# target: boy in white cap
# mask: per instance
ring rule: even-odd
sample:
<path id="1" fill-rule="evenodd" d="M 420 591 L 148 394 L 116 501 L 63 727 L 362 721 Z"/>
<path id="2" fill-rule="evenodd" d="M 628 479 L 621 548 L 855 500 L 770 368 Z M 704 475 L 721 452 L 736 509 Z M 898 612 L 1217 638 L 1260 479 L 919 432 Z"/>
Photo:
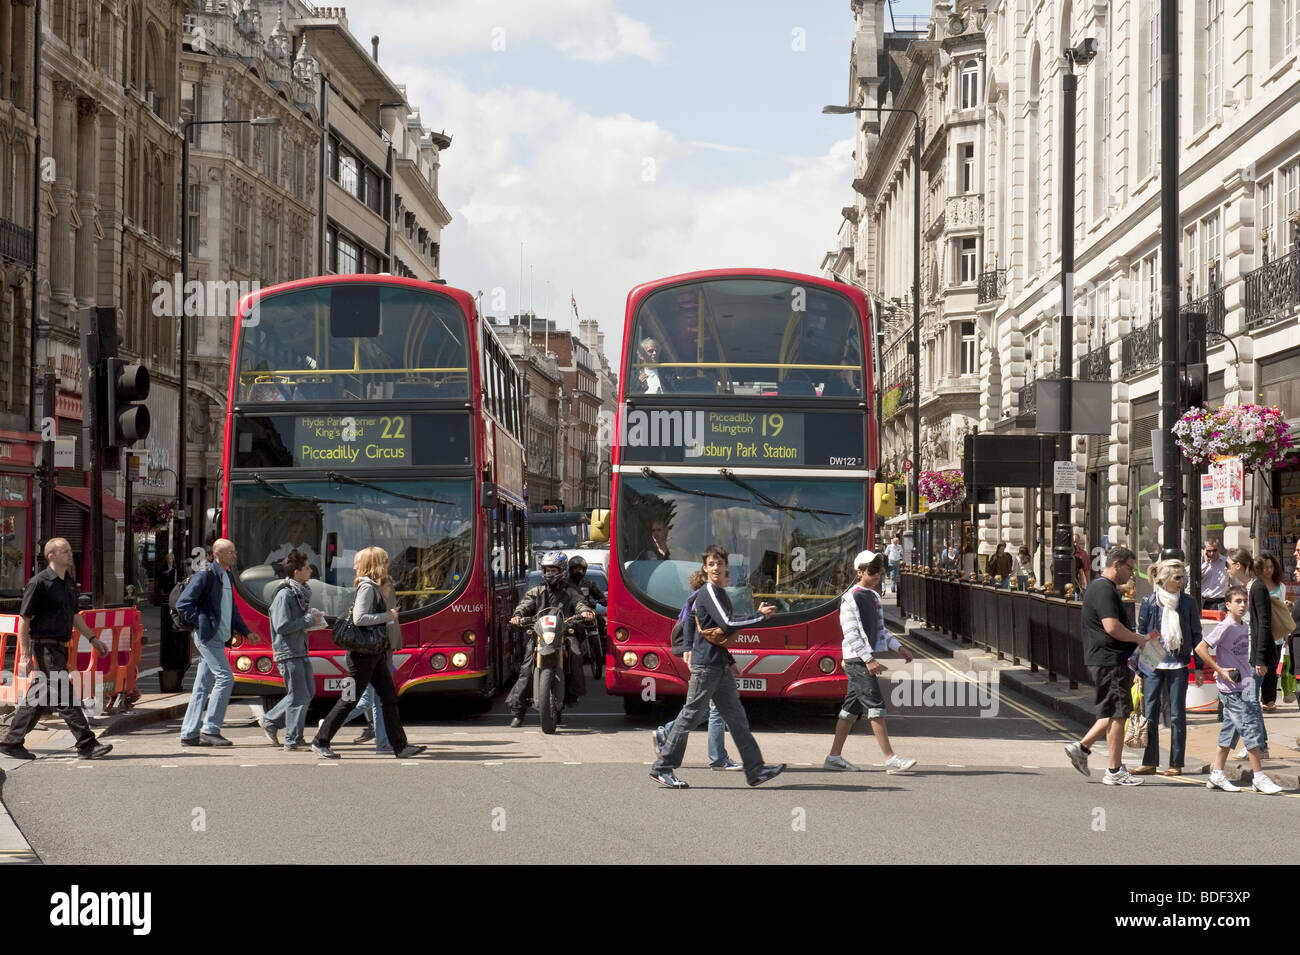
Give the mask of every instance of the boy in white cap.
<path id="1" fill-rule="evenodd" d="M 864 714 L 868 717 L 875 738 L 884 756 L 887 775 L 904 772 L 916 765 L 916 759 L 902 759 L 893 751 L 885 724 L 885 700 L 877 678 L 886 668 L 873 656 L 876 651 L 897 650 L 908 665 L 914 657 L 884 626 L 880 597 L 877 591 L 885 565 L 884 556 L 865 549 L 853 559 L 858 581 L 842 597 L 840 603 L 840 622 L 843 633 L 842 656 L 848 680 L 848 690 L 837 721 L 832 748 L 823 765 L 826 770 L 857 771 L 857 767 L 842 758 L 841 752 L 855 722 Z"/>

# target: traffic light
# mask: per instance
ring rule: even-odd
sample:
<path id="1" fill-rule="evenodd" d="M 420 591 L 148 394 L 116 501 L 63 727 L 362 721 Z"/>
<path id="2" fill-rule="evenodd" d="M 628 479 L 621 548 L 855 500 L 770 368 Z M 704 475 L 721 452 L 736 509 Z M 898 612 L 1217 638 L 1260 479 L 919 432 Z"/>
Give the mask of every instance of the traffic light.
<path id="1" fill-rule="evenodd" d="M 1191 362 L 1186 365 L 1186 370 L 1182 379 L 1182 389 L 1184 398 L 1183 409 L 1199 408 L 1205 401 L 1208 381 L 1208 364 L 1201 362 Z"/>
<path id="2" fill-rule="evenodd" d="M 127 364 L 116 358 L 108 358 L 105 363 L 106 381 L 106 390 L 105 420 L 108 431 L 105 446 L 128 447 L 148 437 L 151 423 L 149 408 L 145 405 L 132 402 L 142 402 L 148 397 L 150 389 L 150 377 L 146 367 L 139 364 Z"/>

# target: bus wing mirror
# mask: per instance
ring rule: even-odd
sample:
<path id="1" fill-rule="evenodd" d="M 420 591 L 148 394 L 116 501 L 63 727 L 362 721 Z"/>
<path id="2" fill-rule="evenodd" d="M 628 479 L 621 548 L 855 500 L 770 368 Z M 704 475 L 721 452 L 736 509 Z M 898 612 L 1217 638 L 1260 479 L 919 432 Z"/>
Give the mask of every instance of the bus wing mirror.
<path id="1" fill-rule="evenodd" d="M 486 509 L 495 509 L 499 503 L 499 498 L 497 488 L 495 484 L 491 482 L 485 482 L 481 485 L 480 506 Z"/>

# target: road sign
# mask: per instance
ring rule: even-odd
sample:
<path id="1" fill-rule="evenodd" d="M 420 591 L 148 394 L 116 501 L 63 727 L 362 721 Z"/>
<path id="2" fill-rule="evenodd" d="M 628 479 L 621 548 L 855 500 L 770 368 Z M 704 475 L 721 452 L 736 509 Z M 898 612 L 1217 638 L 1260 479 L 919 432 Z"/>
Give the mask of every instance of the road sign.
<path id="1" fill-rule="evenodd" d="M 1073 494 L 1077 489 L 1078 474 L 1077 466 L 1073 460 L 1055 461 L 1053 467 L 1053 494 Z"/>
<path id="2" fill-rule="evenodd" d="M 76 436 L 59 436 L 55 438 L 54 465 L 55 469 L 73 469 L 76 465 Z"/>

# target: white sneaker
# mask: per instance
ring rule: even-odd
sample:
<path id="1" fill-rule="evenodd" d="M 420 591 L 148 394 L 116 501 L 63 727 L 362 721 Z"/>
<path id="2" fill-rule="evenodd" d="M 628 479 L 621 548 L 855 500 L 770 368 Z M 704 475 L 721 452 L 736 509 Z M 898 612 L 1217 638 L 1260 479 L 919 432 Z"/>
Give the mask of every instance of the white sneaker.
<path id="1" fill-rule="evenodd" d="M 1141 785 L 1143 781 L 1141 778 L 1132 775 L 1125 767 L 1121 766 L 1118 770 L 1113 772 L 1108 769 L 1103 776 L 1103 784 L 1108 785 L 1133 786 Z"/>
<path id="2" fill-rule="evenodd" d="M 859 771 L 857 767 L 845 759 L 841 756 L 829 755 L 825 759 L 823 769 L 828 770 L 855 772 Z"/>
<path id="3" fill-rule="evenodd" d="M 916 765 L 916 759 L 903 759 L 896 754 L 885 761 L 886 774 L 891 775 L 906 772 Z"/>
<path id="4" fill-rule="evenodd" d="M 1240 788 L 1229 781 L 1225 774 L 1222 770 L 1214 770 L 1211 773 L 1206 785 L 1207 789 L 1219 789 L 1226 792 L 1241 792 Z"/>
<path id="5" fill-rule="evenodd" d="M 1282 791 L 1282 787 L 1275 783 L 1265 773 L 1261 772 L 1253 774 L 1252 789 L 1257 792 L 1264 794 L 1275 794 Z"/>
<path id="6" fill-rule="evenodd" d="M 1247 748 L 1243 746 L 1237 753 L 1233 754 L 1232 758 L 1235 760 L 1239 760 L 1243 761 L 1249 759 L 1249 754 Z"/>

